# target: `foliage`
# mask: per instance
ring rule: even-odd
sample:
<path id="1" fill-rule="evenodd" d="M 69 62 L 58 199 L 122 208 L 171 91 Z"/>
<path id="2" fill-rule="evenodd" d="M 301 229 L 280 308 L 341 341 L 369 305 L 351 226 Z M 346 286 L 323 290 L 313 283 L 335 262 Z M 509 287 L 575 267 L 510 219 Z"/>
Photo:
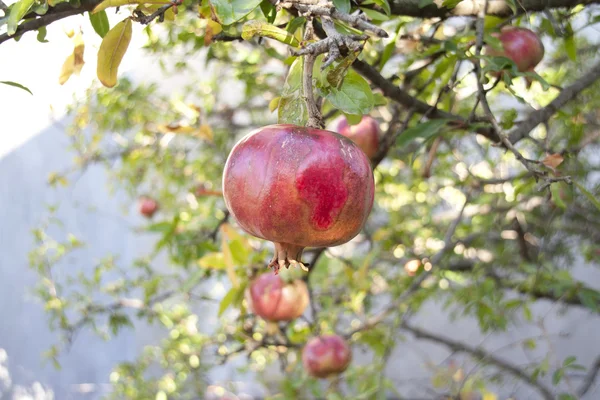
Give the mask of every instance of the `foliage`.
<path id="1" fill-rule="evenodd" d="M 302 86 L 304 59 L 289 52 L 318 41 L 304 38 L 310 18 L 299 12 L 303 2 L 273 3 L 258 0 L 158 2 L 80 1 L 91 13 L 91 27 L 104 39 L 99 54 L 98 78 L 108 87 L 92 86 L 72 107 L 73 123 L 69 131 L 78 171 L 96 163 L 105 165 L 115 189 L 124 190 L 133 199 L 150 192 L 162 209 L 144 228 L 156 237 L 153 248 L 131 265 L 122 265 L 116 255 L 108 255 L 84 273 L 69 274 L 65 258 L 90 242 L 62 233 L 51 210 L 47 221 L 34 232 L 37 244 L 30 254 L 31 266 L 41 275 L 37 294 L 44 302 L 51 326 L 63 332 L 63 340 L 47 353 L 57 363 L 79 330 L 90 329 L 108 339 L 123 330 L 151 323 L 164 328 L 165 339 L 146 349 L 135 362 L 118 365 L 111 377 L 114 399 L 202 398 L 210 383 L 205 372 L 246 353 L 248 360 L 243 370 L 258 373 L 269 398 L 310 398 L 347 399 L 399 397 L 397 376 L 386 368 L 394 349 L 411 335 L 468 355 L 479 364 L 472 374 L 464 374 L 470 363 L 432 365 L 431 379 L 423 385 L 438 395 L 492 398 L 515 379 L 533 387 L 542 398 L 577 398 L 584 390 L 573 390 L 568 371 L 586 369 L 571 358 L 542 357 L 522 369 L 462 340 L 458 331 L 439 336 L 412 324 L 426 305 L 441 304 L 452 318 L 476 320 L 482 333 L 502 333 L 522 324 L 537 325 L 543 332 L 544 318 L 532 311 L 536 303 L 549 300 L 569 309 L 583 309 L 595 319 L 600 312 L 600 293 L 591 283 L 578 280 L 572 270 L 586 261 L 596 267 L 600 252 L 599 162 L 600 84 L 593 79 L 579 88 L 576 81 L 598 73 L 598 43 L 589 43 L 581 29 L 600 23 L 597 6 L 565 2 L 566 8 L 518 11 L 516 6 L 484 18 L 463 13 L 460 2 L 446 0 L 443 11 L 426 0 L 411 6 L 385 0 L 332 2 L 344 16 L 359 9 L 390 37 L 362 39 L 363 51 L 347 51 L 328 66 L 320 53 L 311 79 L 327 122 L 344 113 L 352 123 L 367 113 L 381 121 L 383 158 L 375 161 L 376 204 L 363 233 L 343 247 L 307 251 L 311 272 L 302 276 L 311 288 L 311 307 L 304 318 L 274 327 L 249 313 L 243 294 L 251 277 L 265 269 L 270 251 L 269 244 L 247 235 L 230 218 L 219 192 L 223 165 L 234 143 L 253 128 L 280 121 L 304 125 L 309 117 Z M 344 375 L 328 384 L 308 377 L 301 367 L 299 352 L 308 338 L 320 332 L 337 332 L 373 356 L 371 362 L 354 362 Z M 145 51 L 155 57 L 165 76 L 185 73 L 189 83 L 179 92 L 159 94 L 157 82 L 136 83 L 117 73 L 120 60 L 130 52 L 131 24 L 147 23 Z M 548 45 L 543 63 L 535 71 L 519 72 L 511 60 L 481 52 L 481 44 L 500 47 L 493 34 L 506 23 L 536 30 Z M 7 25 L 7 35 L 24 33 L 29 20 L 44 18 L 60 2 L 21 0 L 7 8 L 0 24 Z M 202 326 L 201 306 L 215 301 L 215 326 Z M 352 35 L 365 30 L 340 18 L 334 21 L 338 33 Z M 122 22 L 109 28 L 104 9 L 121 5 Z M 549 344 L 547 334 L 517 343 L 526 350 Z M 73 171 L 54 171 L 49 183 L 68 185 Z M 545 108 L 568 90 L 576 100 Z M 519 135 L 534 115 L 544 118 Z M 227 81 L 239 84 L 233 100 Z M 197 53 L 204 55 L 203 66 L 191 60 Z M 75 52 L 69 71 L 78 68 Z M 481 105 L 489 100 L 492 116 Z"/>

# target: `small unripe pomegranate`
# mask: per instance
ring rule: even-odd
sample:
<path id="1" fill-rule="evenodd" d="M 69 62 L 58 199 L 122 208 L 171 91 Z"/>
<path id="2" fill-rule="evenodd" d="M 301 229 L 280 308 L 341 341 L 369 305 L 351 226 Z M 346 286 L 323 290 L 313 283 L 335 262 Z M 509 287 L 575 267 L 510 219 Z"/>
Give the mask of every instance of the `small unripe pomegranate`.
<path id="1" fill-rule="evenodd" d="M 271 125 L 253 131 L 240 140 L 233 148 L 226 162 L 223 177 L 223 192 L 226 206 L 243 230 L 255 236 L 275 243 L 275 254 L 269 265 L 277 273 L 280 267 L 295 265 L 307 270 L 300 260 L 304 247 L 322 247 L 339 245 L 347 242 L 356 236 L 364 225 L 373 205 L 374 195 L 374 180 L 370 162 L 364 153 L 349 139 L 336 133 L 324 130 L 290 125 Z"/>
<path id="2" fill-rule="evenodd" d="M 154 214 L 158 211 L 159 205 L 157 201 L 149 197 L 144 196 L 140 198 L 138 202 L 139 212 L 144 216 L 148 218 L 152 218 Z"/>
<path id="3" fill-rule="evenodd" d="M 369 116 L 364 116 L 358 124 L 354 125 L 349 125 L 347 119 L 343 116 L 334 122 L 334 131 L 350 139 L 359 146 L 367 156 L 367 157 L 372 158 L 377 152 L 379 144 L 379 125 L 376 120 Z"/>
<path id="4" fill-rule="evenodd" d="M 304 312 L 309 303 L 309 295 L 306 283 L 299 279 L 288 282 L 284 282 L 280 275 L 275 275 L 270 273 L 260 275 L 252 281 L 246 291 L 245 296 L 253 313 L 268 321 L 274 322 L 285 321 L 291 321 L 301 316 Z"/>
<path id="5" fill-rule="evenodd" d="M 346 370 L 352 359 L 352 353 L 349 345 L 343 338 L 337 335 L 325 335 L 310 339 L 302 350 L 302 360 L 304 368 L 310 376 L 320 378 L 324 378 L 335 374 L 339 374 Z"/>
<path id="6" fill-rule="evenodd" d="M 542 42 L 535 32 L 525 28 L 507 26 L 503 28 L 500 33 L 496 35 L 502 43 L 503 51 L 499 51 L 488 47 L 487 54 L 497 56 L 504 56 L 512 60 L 517 66 L 520 72 L 532 71 L 534 68 L 543 58 L 545 50 Z"/>

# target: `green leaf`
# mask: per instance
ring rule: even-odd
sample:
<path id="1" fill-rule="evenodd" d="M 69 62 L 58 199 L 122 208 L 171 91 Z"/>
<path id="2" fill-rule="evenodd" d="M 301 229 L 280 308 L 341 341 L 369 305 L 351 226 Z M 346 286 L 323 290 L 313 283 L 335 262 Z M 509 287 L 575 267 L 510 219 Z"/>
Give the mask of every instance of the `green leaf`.
<path id="1" fill-rule="evenodd" d="M 566 204 L 565 204 L 560 195 L 560 189 L 559 185 L 551 184 L 553 185 L 550 185 L 551 198 L 555 205 L 564 210 L 565 209 L 567 208 Z"/>
<path id="2" fill-rule="evenodd" d="M 354 114 L 368 114 L 374 106 L 374 97 L 368 82 L 361 76 L 353 70 L 349 70 L 344 79 L 340 88 L 330 87 L 326 97 L 334 106 L 345 113 Z"/>
<path id="3" fill-rule="evenodd" d="M 271 38 L 294 47 L 298 47 L 299 43 L 295 36 L 285 30 L 279 28 L 270 24 L 256 20 L 245 22 L 242 31 L 242 39 L 249 40 L 255 36 L 266 37 Z"/>
<path id="4" fill-rule="evenodd" d="M 568 366 L 572 364 L 576 361 L 576 357 L 574 356 L 568 356 L 563 362 L 563 367 L 564 367 Z"/>
<path id="5" fill-rule="evenodd" d="M 243 244 L 240 240 L 235 239 L 229 242 L 229 247 L 233 258 L 236 263 L 241 266 L 247 264 L 250 255 L 248 250 Z"/>
<path id="6" fill-rule="evenodd" d="M 100 37 L 104 38 L 109 31 L 110 27 L 109 21 L 107 15 L 105 11 L 94 13 L 88 13 L 89 15 L 90 21 L 95 31 Z"/>
<path id="7" fill-rule="evenodd" d="M 433 0 L 419 0 L 418 7 L 420 8 L 424 8 L 435 3 L 434 2 Z"/>
<path id="8" fill-rule="evenodd" d="M 283 89 L 278 108 L 278 123 L 283 124 L 293 124 L 303 126 L 308 119 L 308 113 L 306 105 L 301 93 L 302 81 L 302 74 L 303 58 L 301 57 L 295 60 L 290 67 Z"/>
<path id="9" fill-rule="evenodd" d="M 600 312 L 600 295 L 596 291 L 589 289 L 580 289 L 577 294 L 582 304 L 589 309 L 596 312 Z"/>
<path id="10" fill-rule="evenodd" d="M 111 29 L 102 40 L 98 54 L 97 75 L 102 84 L 107 87 L 111 88 L 115 86 L 117 82 L 118 69 L 130 43 L 132 34 L 132 22 L 130 18 L 127 18 L 120 22 Z"/>
<path id="11" fill-rule="evenodd" d="M 41 43 L 46 43 L 49 41 L 45 39 L 47 33 L 47 29 L 45 26 L 38 29 L 37 40 Z"/>
<path id="12" fill-rule="evenodd" d="M 417 125 L 407 129 L 401 133 L 397 140 L 396 144 L 398 147 L 402 147 L 406 145 L 413 140 L 421 138 L 426 140 L 440 134 L 442 130 L 446 125 L 449 120 L 445 119 L 435 119 Z"/>
<path id="13" fill-rule="evenodd" d="M 577 400 L 577 398 L 570 394 L 566 393 L 562 393 L 558 396 L 558 400 Z"/>
<path id="14" fill-rule="evenodd" d="M 128 327 L 126 326 L 132 327 L 133 325 L 128 317 L 125 314 L 115 313 L 110 315 L 109 320 L 109 325 L 113 334 L 113 335 L 117 335 L 119 331 L 122 327 Z"/>
<path id="15" fill-rule="evenodd" d="M 289 33 L 294 34 L 297 30 L 299 28 L 306 22 L 306 18 L 304 17 L 296 17 L 291 20 L 288 24 L 286 28 L 286 29 Z"/>
<path id="16" fill-rule="evenodd" d="M 600 201 L 582 185 L 576 182 L 573 182 L 576 186 L 587 198 L 599 211 L 600 209 Z"/>
<path id="17" fill-rule="evenodd" d="M 295 59 L 291 66 L 285 81 L 283 88 L 282 95 L 286 96 L 300 90 L 302 85 L 302 75 L 303 59 L 304 58 L 300 57 Z"/>
<path id="18" fill-rule="evenodd" d="M 347 14 L 349 13 L 351 9 L 351 5 L 350 0 L 333 0 L 333 3 L 336 9 L 341 12 Z"/>
<path id="19" fill-rule="evenodd" d="M 552 379 L 552 383 L 555 385 L 557 385 L 560 381 L 562 378 L 564 374 L 564 370 L 561 368 L 559 369 L 557 369 L 553 374 Z"/>
<path id="20" fill-rule="evenodd" d="M 219 307 L 218 314 L 219 318 L 230 305 L 235 305 L 240 304 L 243 298 L 246 287 L 245 284 L 243 284 L 236 287 L 232 287 L 224 297 L 221 301 Z"/>
<path id="21" fill-rule="evenodd" d="M 442 4 L 442 7 L 449 9 L 452 9 L 456 7 L 462 0 L 444 0 Z"/>
<path id="22" fill-rule="evenodd" d="M 368 18 L 374 21 L 388 21 L 390 18 L 386 15 L 374 10 L 366 8 L 360 8 Z"/>
<path id="23" fill-rule="evenodd" d="M 10 86 L 16 87 L 28 92 L 28 94 L 29 92 L 32 96 L 33 94 L 30 89 L 18 83 L 10 81 L 0 81 L 1 84 L 4 84 Z"/>
<path id="24" fill-rule="evenodd" d="M 225 263 L 224 256 L 222 252 L 213 252 L 205 255 L 199 260 L 198 259 L 198 264 L 203 268 L 215 269 L 220 270 L 225 269 Z"/>
<path id="25" fill-rule="evenodd" d="M 16 32 L 19 21 L 25 16 L 34 4 L 36 0 L 20 0 L 11 7 L 10 13 L 8 17 L 7 26 L 7 34 L 12 37 Z"/>
<path id="26" fill-rule="evenodd" d="M 349 125 L 355 125 L 359 123 L 362 119 L 363 116 L 361 115 L 350 114 L 344 113 L 345 116 Z"/>
<path id="27" fill-rule="evenodd" d="M 99 4 L 92 10 L 92 14 L 99 13 L 99 12 L 111 7 L 119 7 L 124 5 L 139 4 L 169 4 L 168 0 L 104 0 Z"/>
<path id="28" fill-rule="evenodd" d="M 308 113 L 306 103 L 300 93 L 296 93 L 298 94 L 282 97 L 280 99 L 278 109 L 278 124 L 292 124 L 302 126 L 304 126 L 308 120 Z"/>
<path id="29" fill-rule="evenodd" d="M 373 0 L 375 4 L 379 5 L 389 17 L 391 14 L 391 9 L 388 0 Z"/>
<path id="30" fill-rule="evenodd" d="M 230 25 L 238 21 L 247 15 L 252 11 L 260 4 L 262 0 L 209 0 L 220 23 L 225 26 Z"/>
<path id="31" fill-rule="evenodd" d="M 567 54 L 570 59 L 575 62 L 577 61 L 577 51 L 575 42 L 574 37 L 574 35 L 569 35 L 564 38 L 564 47 Z"/>
<path id="32" fill-rule="evenodd" d="M 273 6 L 273 4 L 267 0 L 263 0 L 260 4 L 261 12 L 262 10 L 263 14 L 267 20 L 267 22 L 271 24 L 275 21 L 277 14 L 277 10 L 275 6 Z"/>
<path id="33" fill-rule="evenodd" d="M 358 57 L 358 53 L 351 53 L 336 65 L 327 71 L 326 78 L 326 82 L 321 82 L 323 86 L 331 86 L 339 89 L 346 75 L 348 70 L 352 64 L 356 59 Z M 318 71 L 317 65 L 315 63 L 315 69 Z"/>

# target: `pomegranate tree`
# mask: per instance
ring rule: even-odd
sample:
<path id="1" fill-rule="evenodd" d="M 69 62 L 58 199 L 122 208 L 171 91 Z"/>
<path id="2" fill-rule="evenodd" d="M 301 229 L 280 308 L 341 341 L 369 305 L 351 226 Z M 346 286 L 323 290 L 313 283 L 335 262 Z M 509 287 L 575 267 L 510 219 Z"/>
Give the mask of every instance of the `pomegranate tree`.
<path id="1" fill-rule="evenodd" d="M 223 194 L 227 208 L 243 229 L 254 236 L 274 242 L 275 254 L 269 265 L 277 273 L 282 266 L 296 265 L 307 270 L 300 260 L 305 247 L 323 247 L 340 245 L 354 238 L 361 230 L 371 210 L 374 198 L 374 179 L 369 160 L 356 144 L 344 136 L 329 131 L 292 125 L 271 125 L 253 131 L 240 140 L 233 148 L 226 162 L 223 177 Z"/>
<path id="2" fill-rule="evenodd" d="M 302 315 L 309 303 L 309 295 L 306 283 L 298 279 L 286 282 L 278 275 L 268 273 L 260 275 L 252 281 L 246 291 L 245 296 L 253 313 L 268 321 L 274 322 L 294 320 Z"/>
<path id="3" fill-rule="evenodd" d="M 358 145 L 361 150 L 371 159 L 377 152 L 379 144 L 379 125 L 375 119 L 369 116 L 364 116 L 358 124 L 354 125 L 349 125 L 346 117 L 342 117 L 335 121 L 333 130 L 338 133 L 349 138 Z"/>
<path id="4" fill-rule="evenodd" d="M 517 66 L 519 72 L 533 71 L 534 67 L 542 60 L 545 51 L 544 46 L 537 34 L 530 30 L 525 28 L 507 26 L 503 28 L 497 36 L 502 43 L 503 51 L 488 48 L 488 55 L 500 56 L 504 56 L 512 60 Z"/>
<path id="5" fill-rule="evenodd" d="M 148 218 L 152 218 L 154 214 L 158 211 L 159 205 L 157 201 L 147 196 L 144 196 L 139 199 L 138 204 L 139 212 L 144 216 Z"/>
<path id="6" fill-rule="evenodd" d="M 350 347 L 346 341 L 341 337 L 337 335 L 322 335 L 324 336 L 315 337 L 309 340 L 302 351 L 302 360 L 304 368 L 310 376 L 320 378 L 324 378 L 332 375 L 339 374 L 346 370 L 352 359 L 352 355 Z"/>

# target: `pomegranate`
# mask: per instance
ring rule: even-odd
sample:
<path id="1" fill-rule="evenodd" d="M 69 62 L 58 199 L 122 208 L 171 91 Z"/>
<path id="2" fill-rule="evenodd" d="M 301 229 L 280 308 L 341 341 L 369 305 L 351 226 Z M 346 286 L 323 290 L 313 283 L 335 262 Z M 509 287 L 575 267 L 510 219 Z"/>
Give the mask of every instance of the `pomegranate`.
<path id="1" fill-rule="evenodd" d="M 277 273 L 281 267 L 299 266 L 304 270 L 308 270 L 301 260 L 304 247 L 318 247 L 335 246 L 348 242 L 360 232 L 371 210 L 374 198 L 374 179 L 370 163 L 364 153 L 349 139 L 336 133 L 324 130 L 290 125 L 271 125 L 253 131 L 240 140 L 233 148 L 226 162 L 223 177 L 223 192 L 226 205 L 231 214 L 245 231 L 255 236 L 275 243 L 275 254 L 269 264 Z"/>
<path id="2" fill-rule="evenodd" d="M 144 216 L 148 218 L 152 218 L 154 214 L 158 211 L 159 207 L 158 202 L 152 198 L 144 196 L 140 198 L 138 202 L 139 212 Z"/>
<path id="3" fill-rule="evenodd" d="M 294 320 L 303 314 L 309 303 L 309 295 L 306 283 L 299 279 L 288 282 L 284 282 L 280 275 L 276 275 L 268 273 L 259 276 L 251 282 L 246 291 L 245 296 L 253 313 L 268 321 L 274 322 Z"/>
<path id="4" fill-rule="evenodd" d="M 347 342 L 341 337 L 337 335 L 325 335 L 310 339 L 302 350 L 302 360 L 304 368 L 311 376 L 319 378 L 324 378 L 335 374 L 339 374 L 346 370 L 352 359 L 352 352 Z"/>
<path id="5" fill-rule="evenodd" d="M 379 144 L 379 126 L 376 120 L 369 116 L 364 116 L 358 124 L 354 125 L 349 125 L 346 117 L 342 117 L 334 122 L 334 131 L 342 135 L 347 137 L 357 144 L 369 158 L 372 158 L 377 152 Z"/>
<path id="6" fill-rule="evenodd" d="M 487 53 L 494 56 L 504 56 L 512 60 L 517 66 L 520 72 L 532 71 L 537 64 L 542 60 L 545 51 L 544 46 L 537 34 L 530 30 L 525 28 L 507 26 L 503 28 L 500 33 L 496 35 L 502 43 L 503 51 L 496 50 L 489 47 Z"/>

